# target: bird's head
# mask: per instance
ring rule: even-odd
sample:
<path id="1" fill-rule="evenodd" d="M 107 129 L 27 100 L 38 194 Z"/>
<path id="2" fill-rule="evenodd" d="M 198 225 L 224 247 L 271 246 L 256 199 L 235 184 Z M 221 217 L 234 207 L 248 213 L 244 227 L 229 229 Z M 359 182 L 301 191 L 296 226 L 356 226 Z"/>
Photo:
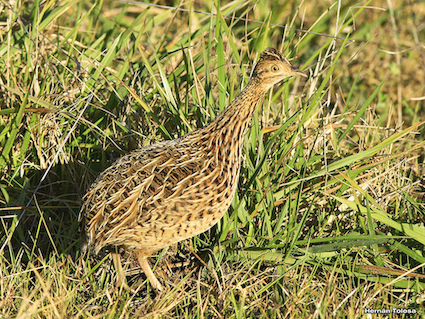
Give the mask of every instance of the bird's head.
<path id="1" fill-rule="evenodd" d="M 262 52 L 259 60 L 255 66 L 254 70 L 253 70 L 251 79 L 255 79 L 260 81 L 260 83 L 269 87 L 270 87 L 284 79 L 293 76 L 299 76 L 308 77 L 305 73 L 294 67 L 291 64 L 283 54 L 277 50 L 273 48 L 268 48 Z"/>

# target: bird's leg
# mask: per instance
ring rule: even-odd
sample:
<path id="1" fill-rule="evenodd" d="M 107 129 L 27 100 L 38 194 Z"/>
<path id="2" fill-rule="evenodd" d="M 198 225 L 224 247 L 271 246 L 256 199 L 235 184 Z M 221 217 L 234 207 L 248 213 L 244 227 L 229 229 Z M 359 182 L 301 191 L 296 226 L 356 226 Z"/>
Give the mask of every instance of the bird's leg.
<path id="1" fill-rule="evenodd" d="M 153 288 L 157 291 L 161 291 L 163 288 L 162 286 L 154 274 L 148 262 L 148 258 L 145 254 L 141 252 L 137 252 L 136 255 L 138 261 L 140 265 L 150 282 Z"/>
<path id="2" fill-rule="evenodd" d="M 112 252 L 111 251 L 111 255 L 116 272 L 117 275 L 116 280 L 117 287 L 121 287 L 125 289 L 129 289 L 129 288 L 126 282 L 126 278 L 124 272 L 121 262 L 120 258 L 120 254 L 116 251 Z"/>

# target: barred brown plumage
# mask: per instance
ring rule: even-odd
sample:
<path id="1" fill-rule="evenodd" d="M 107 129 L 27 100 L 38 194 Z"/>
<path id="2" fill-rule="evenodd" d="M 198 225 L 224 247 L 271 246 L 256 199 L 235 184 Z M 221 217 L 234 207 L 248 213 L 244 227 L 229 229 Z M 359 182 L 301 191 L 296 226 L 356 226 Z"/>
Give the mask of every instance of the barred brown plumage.
<path id="1" fill-rule="evenodd" d="M 153 287 L 157 290 L 161 290 L 161 285 L 153 273 L 146 259 L 160 249 L 203 232 L 212 227 L 223 215 L 229 207 L 237 187 L 241 162 L 243 141 L 250 124 L 253 113 L 260 100 L 272 86 L 287 77 L 305 74 L 292 66 L 282 53 L 275 49 L 268 47 L 260 56 L 247 86 L 217 118 L 205 127 L 174 140 L 161 142 L 132 152 L 120 158 L 98 176 L 84 196 L 80 217 L 85 233 L 85 247 L 90 247 L 95 254 L 105 246 L 121 247 L 134 253 Z M 126 285 L 118 252 L 111 252 L 120 284 Z"/>

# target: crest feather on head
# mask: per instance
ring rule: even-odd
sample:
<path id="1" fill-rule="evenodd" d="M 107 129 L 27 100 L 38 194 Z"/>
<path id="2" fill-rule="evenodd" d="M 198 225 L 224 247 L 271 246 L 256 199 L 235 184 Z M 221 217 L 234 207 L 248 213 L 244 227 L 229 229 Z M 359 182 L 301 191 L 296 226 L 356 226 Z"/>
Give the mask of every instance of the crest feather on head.
<path id="1" fill-rule="evenodd" d="M 290 64 L 290 63 L 287 59 L 281 52 L 274 48 L 270 47 L 265 50 L 260 54 L 260 58 L 259 61 L 276 61 L 276 60 Z"/>

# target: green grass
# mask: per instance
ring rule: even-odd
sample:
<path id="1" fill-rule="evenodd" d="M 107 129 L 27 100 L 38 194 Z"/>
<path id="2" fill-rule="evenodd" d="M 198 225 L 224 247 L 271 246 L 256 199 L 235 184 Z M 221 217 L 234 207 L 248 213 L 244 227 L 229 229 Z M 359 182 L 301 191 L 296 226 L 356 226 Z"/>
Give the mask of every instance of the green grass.
<path id="1" fill-rule="evenodd" d="M 414 309 L 423 317 L 425 278 L 405 275 L 408 270 L 425 275 L 424 122 L 425 115 L 422 23 L 425 13 L 421 3 L 388 2 L 354 1 L 305 3 L 293 1 L 255 2 L 182 2 L 179 11 L 160 7 L 111 1 L 107 2 L 62 1 L 2 3 L 0 7 L 0 182 L 0 318 L 118 318 L 141 317 L 188 318 L 367 318 L 364 309 Z M 260 52 L 270 46 L 278 48 L 310 75 L 308 79 L 291 78 L 268 93 L 256 114 L 244 145 L 244 159 L 237 193 L 228 212 L 218 224 L 206 233 L 169 248 L 151 259 L 158 277 L 168 289 L 160 296 L 156 296 L 130 256 L 126 259 L 129 284 L 139 291 L 135 294 L 114 289 L 115 273 L 108 256 L 81 257 L 77 218 L 83 194 L 94 178 L 116 158 L 135 148 L 180 136 L 205 125 L 224 109 L 248 82 L 251 69 Z M 372 315 L 377 319 L 391 316 Z"/>

